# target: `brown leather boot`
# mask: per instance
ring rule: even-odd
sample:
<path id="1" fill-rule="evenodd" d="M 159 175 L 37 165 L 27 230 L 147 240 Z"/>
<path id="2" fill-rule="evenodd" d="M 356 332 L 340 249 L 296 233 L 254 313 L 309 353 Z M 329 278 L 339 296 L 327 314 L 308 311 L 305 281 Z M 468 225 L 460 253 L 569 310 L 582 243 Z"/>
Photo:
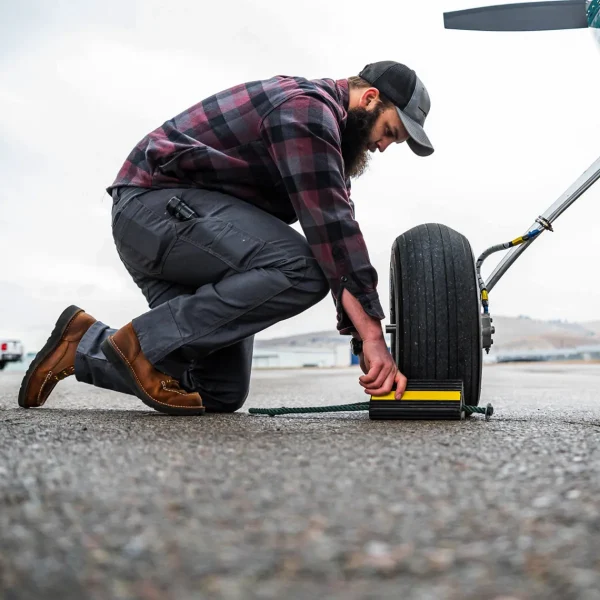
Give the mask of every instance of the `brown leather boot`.
<path id="1" fill-rule="evenodd" d="M 19 405 L 24 408 L 41 407 L 59 381 L 73 374 L 75 370 L 74 365 L 77 346 L 85 333 L 96 320 L 77 306 L 72 305 L 65 309 L 58 319 L 54 329 L 45 345 L 32 362 L 23 379 L 18 398 Z"/>
<path id="2" fill-rule="evenodd" d="M 131 322 L 109 337 L 102 343 L 101 348 L 106 357 L 115 367 L 123 378 L 127 381 L 135 395 L 147 405 L 156 410 L 171 415 L 202 415 L 205 411 L 201 396 L 196 392 L 190 393 L 181 389 L 178 382 L 157 370 L 148 360 L 143 353 L 137 336 Z"/>

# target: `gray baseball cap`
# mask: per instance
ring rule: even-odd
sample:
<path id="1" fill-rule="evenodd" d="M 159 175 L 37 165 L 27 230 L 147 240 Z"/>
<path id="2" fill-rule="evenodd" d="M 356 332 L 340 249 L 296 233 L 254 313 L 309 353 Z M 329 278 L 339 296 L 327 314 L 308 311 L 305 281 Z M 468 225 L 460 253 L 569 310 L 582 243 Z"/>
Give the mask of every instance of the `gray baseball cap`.
<path id="1" fill-rule="evenodd" d="M 431 106 L 430 97 L 425 87 L 414 71 L 405 65 L 394 61 L 382 61 L 366 65 L 358 75 L 378 90 L 396 106 L 400 118 L 410 136 L 407 143 L 413 152 L 419 156 L 428 156 L 433 153 L 434 149 L 423 127 Z"/>

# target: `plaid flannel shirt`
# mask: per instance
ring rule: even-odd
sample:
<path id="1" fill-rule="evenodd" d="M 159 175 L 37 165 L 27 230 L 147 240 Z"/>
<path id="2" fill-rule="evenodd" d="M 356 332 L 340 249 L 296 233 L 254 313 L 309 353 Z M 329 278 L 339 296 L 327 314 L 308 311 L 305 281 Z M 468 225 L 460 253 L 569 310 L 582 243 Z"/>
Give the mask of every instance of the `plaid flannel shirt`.
<path id="1" fill-rule="evenodd" d="M 348 80 L 319 79 L 309 80 L 299 77 L 277 76 L 270 79 L 241 84 L 209 97 L 169 120 L 142 139 L 131 152 L 108 191 L 121 185 L 152 188 L 193 187 L 219 191 L 250 202 L 289 224 L 299 222 L 314 255 L 328 280 L 337 312 L 337 329 L 342 335 L 357 331 L 340 303 L 344 287 L 359 300 L 366 313 L 379 320 L 385 318 L 377 292 L 378 274 L 371 264 L 362 233 L 354 215 L 354 206 L 350 196 L 350 180 L 345 175 L 341 147 L 341 136 L 346 122 L 349 99 Z"/>

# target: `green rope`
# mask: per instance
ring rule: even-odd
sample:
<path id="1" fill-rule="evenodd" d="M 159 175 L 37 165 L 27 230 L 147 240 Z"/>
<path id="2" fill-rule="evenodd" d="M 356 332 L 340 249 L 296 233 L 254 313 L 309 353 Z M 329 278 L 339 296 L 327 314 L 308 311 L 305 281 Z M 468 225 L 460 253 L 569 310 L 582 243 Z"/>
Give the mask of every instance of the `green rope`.
<path id="1" fill-rule="evenodd" d="M 249 408 L 249 414 L 262 414 L 272 416 L 294 413 L 319 413 L 334 412 L 357 411 L 365 411 L 369 410 L 369 402 L 343 405 L 316 407 L 308 407 L 288 408 L 284 407 L 272 409 Z"/>
<path id="2" fill-rule="evenodd" d="M 484 414 L 484 415 L 488 413 L 488 408 L 480 406 L 464 405 L 463 404 L 463 409 L 466 413 L 467 414 L 472 414 L 476 413 L 480 414 Z M 490 417 L 492 413 L 493 415 L 493 409 L 490 404 L 489 406 L 488 404 L 490 412 Z"/>
<path id="3" fill-rule="evenodd" d="M 253 408 L 248 409 L 250 414 L 259 414 L 273 416 L 289 414 L 341 412 L 368 411 L 370 403 L 367 402 L 351 404 L 316 407 L 304 407 L 290 408 L 284 407 L 271 409 Z M 486 407 L 467 405 L 463 405 L 463 409 L 467 415 L 476 413 L 485 415 L 489 418 L 493 413 L 493 407 L 490 404 Z"/>

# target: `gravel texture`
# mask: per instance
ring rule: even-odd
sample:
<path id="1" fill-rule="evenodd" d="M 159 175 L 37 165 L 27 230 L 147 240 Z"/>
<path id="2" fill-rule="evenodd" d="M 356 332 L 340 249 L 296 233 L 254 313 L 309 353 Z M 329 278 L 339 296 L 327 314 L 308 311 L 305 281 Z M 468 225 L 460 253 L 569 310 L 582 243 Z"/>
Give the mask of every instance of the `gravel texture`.
<path id="1" fill-rule="evenodd" d="M 357 383 L 359 369 L 327 370 L 254 371 L 251 394 L 243 410 L 233 415 L 171 418 L 149 410 L 135 398 L 86 386 L 71 378 L 59 384 L 43 409 L 20 410 L 16 400 L 22 372 L 0 372 L 0 599 L 7 600 L 28 598 L 182 600 L 203 598 L 235 600 L 264 599 L 526 600 L 600 600 L 600 364 L 542 364 L 485 366 L 482 403 L 493 402 L 496 412 L 490 423 L 478 416 L 463 422 L 370 421 L 366 412 L 272 417 L 247 415 L 246 408 L 350 403 L 368 400 Z"/>

